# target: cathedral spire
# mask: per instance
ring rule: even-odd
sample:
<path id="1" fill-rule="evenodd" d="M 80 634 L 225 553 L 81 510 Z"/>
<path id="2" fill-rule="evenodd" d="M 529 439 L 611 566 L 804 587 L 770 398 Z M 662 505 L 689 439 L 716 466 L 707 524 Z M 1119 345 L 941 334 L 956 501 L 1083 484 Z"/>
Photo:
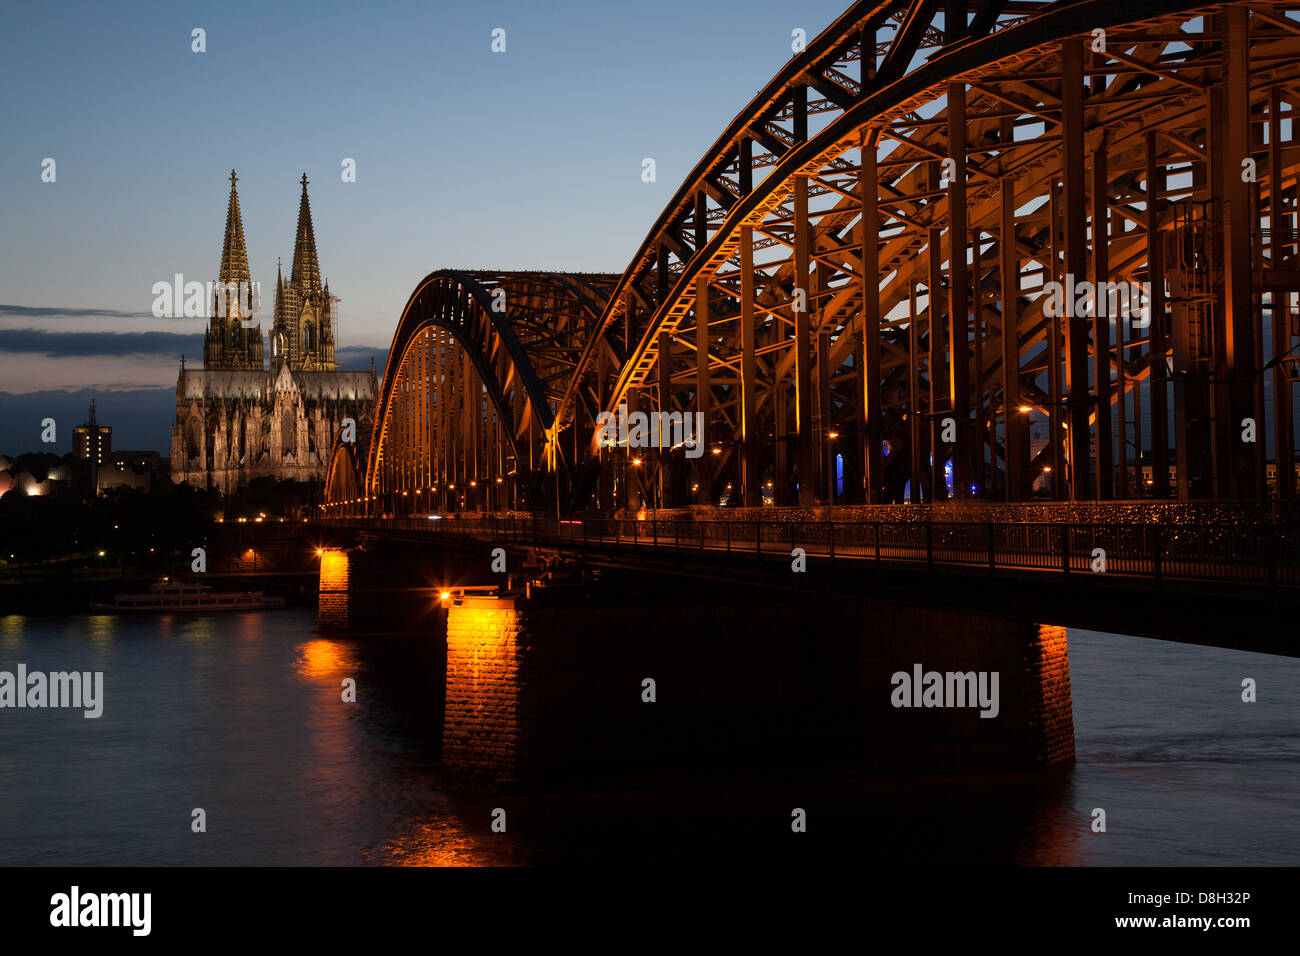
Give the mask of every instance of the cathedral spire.
<path id="1" fill-rule="evenodd" d="M 290 279 L 292 283 L 302 282 L 308 289 L 316 289 L 320 287 L 321 282 L 307 189 L 308 180 L 304 172 L 302 179 L 302 191 L 294 255 Z"/>
<path id="2" fill-rule="evenodd" d="M 217 287 L 213 291 L 208 328 L 204 344 L 204 367 L 215 369 L 254 369 L 262 366 L 262 346 L 260 329 L 256 321 L 256 291 L 251 279 L 236 185 L 237 176 L 233 168 L 230 175 L 231 186 Z"/>
<path id="3" fill-rule="evenodd" d="M 236 172 L 232 169 L 230 177 L 231 186 L 219 276 L 219 281 L 228 282 L 251 282 L 236 186 L 237 179 Z"/>

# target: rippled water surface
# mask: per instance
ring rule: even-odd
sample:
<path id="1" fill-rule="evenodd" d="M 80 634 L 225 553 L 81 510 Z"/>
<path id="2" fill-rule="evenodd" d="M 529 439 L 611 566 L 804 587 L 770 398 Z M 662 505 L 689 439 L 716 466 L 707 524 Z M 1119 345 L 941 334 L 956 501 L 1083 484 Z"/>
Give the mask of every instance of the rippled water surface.
<path id="1" fill-rule="evenodd" d="M 605 794 L 508 797 L 454 795 L 441 790 L 438 764 L 438 706 L 429 676 L 441 661 L 432 636 L 404 635 L 333 638 L 318 634 L 314 614 L 290 612 L 181 617 L 0 617 L 0 669 L 104 671 L 106 707 L 97 721 L 68 710 L 0 709 L 0 864 L 476 864 L 675 861 L 712 863 L 878 861 L 882 864 L 1294 864 L 1300 861 L 1300 660 L 1072 630 L 1070 650 L 1078 762 L 1046 774 L 995 774 Z M 808 810 L 808 833 L 790 834 L 792 806 Z M 497 805 L 508 810 L 507 833 L 492 833 L 489 820 Z M 1241 702 L 1241 680 L 1258 681 L 1258 703 Z M 357 703 L 340 701 L 345 676 L 357 681 Z M 1106 810 L 1107 833 L 1090 831 L 1093 808 Z M 191 832 L 193 809 L 206 811 L 207 833 Z"/>

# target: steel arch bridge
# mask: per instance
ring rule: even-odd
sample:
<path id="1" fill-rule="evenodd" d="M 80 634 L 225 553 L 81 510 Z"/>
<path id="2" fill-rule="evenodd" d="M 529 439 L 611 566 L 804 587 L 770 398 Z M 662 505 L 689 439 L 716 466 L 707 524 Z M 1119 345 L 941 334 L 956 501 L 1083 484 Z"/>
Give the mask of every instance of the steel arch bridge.
<path id="1" fill-rule="evenodd" d="M 1293 384 L 1300 276 L 1297 214 L 1300 143 L 1290 117 L 1300 98 L 1300 21 L 1285 2 L 916 1 L 856 3 L 788 63 L 732 121 L 678 189 L 621 275 L 437 270 L 415 286 L 393 337 L 372 439 L 361 452 L 336 444 L 325 513 L 364 516 L 422 510 L 594 509 L 697 504 L 794 505 L 981 497 L 1009 499 L 1253 498 L 1296 495 Z M 600 447 L 598 417 L 625 404 L 632 410 L 700 415 L 704 447 Z"/>

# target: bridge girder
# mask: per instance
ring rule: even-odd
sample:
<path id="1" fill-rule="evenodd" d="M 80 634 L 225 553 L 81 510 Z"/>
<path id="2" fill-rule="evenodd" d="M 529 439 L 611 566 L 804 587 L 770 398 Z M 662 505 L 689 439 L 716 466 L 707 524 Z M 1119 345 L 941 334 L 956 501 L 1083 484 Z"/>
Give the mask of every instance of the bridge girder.
<path id="1" fill-rule="evenodd" d="M 793 59 L 729 125 L 659 216 L 624 275 L 593 278 L 591 296 L 538 301 L 515 350 L 499 328 L 495 347 L 483 322 L 458 340 L 502 408 L 507 384 L 521 379 L 548 468 L 564 472 L 575 507 L 729 500 L 803 503 L 944 498 L 950 464 L 955 493 L 1024 498 L 1043 488 L 1064 499 L 1164 495 L 1175 477 L 1178 497 L 1257 497 L 1265 491 L 1264 436 L 1247 449 L 1236 435 L 1242 420 L 1271 421 L 1278 463 L 1292 461 L 1292 313 L 1299 146 L 1288 109 L 1300 93 L 1300 25 L 1283 2 L 1199 4 L 1164 0 L 1135 5 L 1114 0 L 1071 3 L 948 3 L 964 15 L 948 23 L 935 2 L 856 3 Z M 710 454 L 690 463 L 681 452 L 646 451 L 637 471 L 594 445 L 594 416 L 625 401 L 637 409 L 703 414 Z M 1046 316 L 1044 284 L 1065 281 L 1149 284 L 1157 293 L 1150 325 L 1083 314 Z M 1278 494 L 1295 494 L 1293 470 L 1279 463 Z M 503 372 L 475 358 L 504 352 L 511 360 Z M 1274 398 L 1265 409 L 1262 381 L 1271 365 Z M 1254 160 L 1255 182 L 1241 183 L 1243 161 Z M 1265 340 L 1264 309 L 1278 316 Z M 1047 433 L 1032 440 L 1029 417 Z"/>
<path id="2" fill-rule="evenodd" d="M 481 479 L 485 485 L 482 501 L 534 503 L 545 434 L 553 419 L 553 405 L 587 333 L 604 308 L 604 291 L 616 277 L 590 274 L 440 270 L 426 276 L 412 293 L 393 337 L 380 392 L 374 439 L 367 450 L 361 503 L 379 502 L 386 496 L 418 497 L 424 506 L 451 507 L 474 500 Z"/>

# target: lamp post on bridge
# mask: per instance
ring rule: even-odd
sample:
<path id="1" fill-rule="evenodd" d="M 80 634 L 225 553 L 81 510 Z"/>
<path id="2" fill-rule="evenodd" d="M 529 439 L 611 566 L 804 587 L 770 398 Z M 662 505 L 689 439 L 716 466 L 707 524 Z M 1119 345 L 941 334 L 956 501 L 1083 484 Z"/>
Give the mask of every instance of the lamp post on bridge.
<path id="1" fill-rule="evenodd" d="M 837 477 L 837 457 L 835 449 L 835 443 L 839 436 L 838 430 L 832 429 L 827 434 L 827 506 L 833 509 L 835 504 Z"/>

